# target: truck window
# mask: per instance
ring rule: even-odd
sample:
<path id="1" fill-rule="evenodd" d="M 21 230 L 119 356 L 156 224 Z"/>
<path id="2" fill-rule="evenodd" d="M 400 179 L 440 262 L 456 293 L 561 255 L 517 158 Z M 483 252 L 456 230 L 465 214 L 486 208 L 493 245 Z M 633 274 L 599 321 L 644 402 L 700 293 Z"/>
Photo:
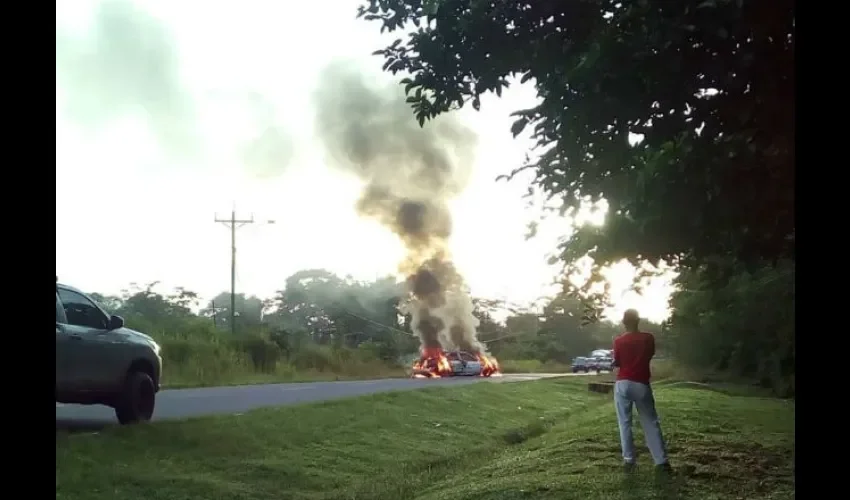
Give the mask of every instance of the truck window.
<path id="1" fill-rule="evenodd" d="M 67 320 L 63 306 L 59 298 L 58 293 L 56 296 L 56 323 L 67 324 Z"/>
<path id="2" fill-rule="evenodd" d="M 61 301 L 66 318 L 66 323 L 72 325 L 100 329 L 106 329 L 108 325 L 108 319 L 94 303 L 81 294 L 61 288 L 58 291 L 58 297 Z"/>

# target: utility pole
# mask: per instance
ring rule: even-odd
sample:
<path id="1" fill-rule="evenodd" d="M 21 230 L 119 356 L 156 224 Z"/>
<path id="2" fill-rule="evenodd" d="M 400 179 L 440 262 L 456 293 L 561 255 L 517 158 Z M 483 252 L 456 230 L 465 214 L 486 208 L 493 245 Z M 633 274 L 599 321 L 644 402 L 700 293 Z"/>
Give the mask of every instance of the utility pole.
<path id="1" fill-rule="evenodd" d="M 245 225 L 255 223 L 253 213 L 249 219 L 237 219 L 235 207 L 232 210 L 230 219 L 219 219 L 216 215 L 215 222 L 221 223 L 230 229 L 231 233 L 231 285 L 230 310 L 229 312 L 231 333 L 235 335 L 235 318 L 236 316 L 235 305 L 236 289 L 235 291 L 236 277 L 236 230 Z M 265 222 L 272 225 L 274 220 L 269 220 Z"/>

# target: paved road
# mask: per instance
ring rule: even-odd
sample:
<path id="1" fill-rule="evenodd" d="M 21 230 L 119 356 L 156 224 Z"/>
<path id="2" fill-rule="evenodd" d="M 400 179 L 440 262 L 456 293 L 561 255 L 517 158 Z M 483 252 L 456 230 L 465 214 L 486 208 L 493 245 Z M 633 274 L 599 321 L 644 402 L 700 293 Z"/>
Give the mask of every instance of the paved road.
<path id="1" fill-rule="evenodd" d="M 426 387 L 466 385 L 473 383 L 505 383 L 555 377 L 561 374 L 509 374 L 489 379 L 475 378 L 449 378 L 432 380 L 414 379 L 389 379 L 352 381 L 275 384 L 164 390 L 158 394 L 154 420 L 176 419 L 215 414 L 235 414 L 262 407 L 279 406 L 357 396 L 380 392 L 416 389 Z M 56 404 L 56 421 L 58 430 L 94 430 L 117 422 L 111 408 L 94 405 L 89 406 Z"/>

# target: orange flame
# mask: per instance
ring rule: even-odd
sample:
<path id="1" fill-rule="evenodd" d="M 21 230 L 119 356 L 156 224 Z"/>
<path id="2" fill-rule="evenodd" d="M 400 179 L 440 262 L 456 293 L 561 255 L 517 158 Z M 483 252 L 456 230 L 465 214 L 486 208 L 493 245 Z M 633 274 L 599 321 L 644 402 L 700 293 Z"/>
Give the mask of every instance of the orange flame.
<path id="1" fill-rule="evenodd" d="M 440 377 L 451 375 L 452 369 L 450 363 L 441 348 L 424 348 L 419 360 L 414 363 L 413 368 L 414 378 L 442 378 Z"/>
<path id="2" fill-rule="evenodd" d="M 489 357 L 480 353 L 476 355 L 482 365 L 482 371 L 481 375 L 485 377 L 496 376 L 501 374 L 499 365 L 497 360 L 493 357 Z"/>
<path id="3" fill-rule="evenodd" d="M 412 378 L 440 378 L 453 375 L 452 367 L 442 348 L 424 348 L 420 357 L 412 366 L 413 371 Z M 481 364 L 482 368 L 480 376 L 484 377 L 501 376 L 500 368 L 497 360 L 493 357 L 485 355 L 481 353 L 474 354 Z"/>

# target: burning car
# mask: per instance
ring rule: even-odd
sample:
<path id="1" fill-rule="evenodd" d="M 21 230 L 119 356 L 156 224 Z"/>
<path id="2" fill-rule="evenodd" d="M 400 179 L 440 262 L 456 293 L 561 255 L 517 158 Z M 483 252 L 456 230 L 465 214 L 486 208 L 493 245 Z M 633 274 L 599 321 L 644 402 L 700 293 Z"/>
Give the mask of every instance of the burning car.
<path id="1" fill-rule="evenodd" d="M 481 353 L 472 353 L 464 351 L 451 351 L 447 353 L 440 349 L 425 349 L 419 359 L 413 364 L 413 378 L 438 378 L 456 376 L 473 376 L 488 377 L 500 374 L 498 363 L 494 358 Z"/>

